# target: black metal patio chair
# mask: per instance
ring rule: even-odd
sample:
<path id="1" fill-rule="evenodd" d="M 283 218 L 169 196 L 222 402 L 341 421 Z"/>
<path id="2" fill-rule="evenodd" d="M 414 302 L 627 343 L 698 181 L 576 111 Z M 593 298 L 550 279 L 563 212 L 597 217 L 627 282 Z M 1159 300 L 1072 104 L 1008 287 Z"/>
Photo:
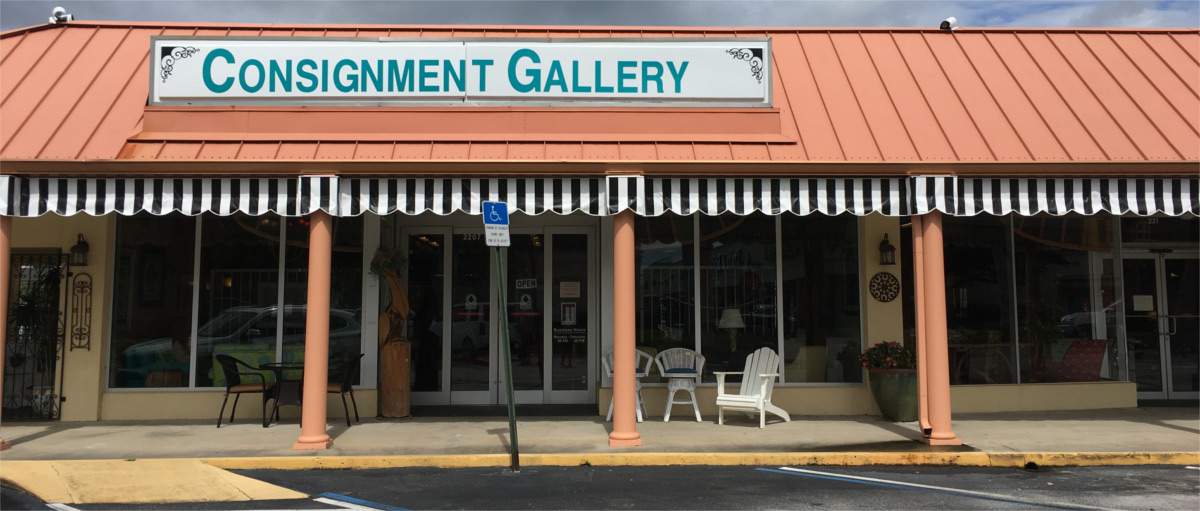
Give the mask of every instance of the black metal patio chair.
<path id="1" fill-rule="evenodd" d="M 335 377 L 328 384 L 327 393 L 336 393 L 340 394 L 343 405 L 347 426 L 351 426 L 349 411 L 345 397 L 348 393 L 355 413 L 355 422 L 361 422 L 353 392 L 353 385 L 358 378 L 362 359 L 364 355 L 360 353 L 356 356 L 344 357 L 336 367 L 336 371 L 332 371 L 330 375 Z"/>
<path id="2" fill-rule="evenodd" d="M 267 394 L 267 386 L 265 376 L 252 366 L 231 356 L 217 353 L 216 358 L 221 368 L 226 385 L 224 398 L 218 417 L 217 428 L 221 426 L 224 410 L 230 394 L 236 395 L 231 412 L 229 423 L 233 424 L 236 412 L 236 408 L 242 394 L 263 393 L 263 401 L 262 405 L 264 418 L 266 414 Z M 243 378 L 257 378 L 259 382 L 243 382 Z M 242 367 L 252 372 L 242 372 Z"/>

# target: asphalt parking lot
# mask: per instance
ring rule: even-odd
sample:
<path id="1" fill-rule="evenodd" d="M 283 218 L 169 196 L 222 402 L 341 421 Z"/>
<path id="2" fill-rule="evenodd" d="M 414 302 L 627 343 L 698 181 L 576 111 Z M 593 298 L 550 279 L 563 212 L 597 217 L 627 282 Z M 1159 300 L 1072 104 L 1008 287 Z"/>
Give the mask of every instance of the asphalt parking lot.
<path id="1" fill-rule="evenodd" d="M 145 505 L 99 504 L 55 507 L 60 510 L 145 509 L 566 509 L 1190 509 L 1200 509 L 1200 469 L 1177 466 L 1091 467 L 1028 470 L 952 467 L 581 467 L 532 467 L 515 474 L 502 469 L 250 470 L 237 472 L 312 495 L 306 500 Z M 48 509 L 36 500 L 5 487 L 2 509 Z"/>

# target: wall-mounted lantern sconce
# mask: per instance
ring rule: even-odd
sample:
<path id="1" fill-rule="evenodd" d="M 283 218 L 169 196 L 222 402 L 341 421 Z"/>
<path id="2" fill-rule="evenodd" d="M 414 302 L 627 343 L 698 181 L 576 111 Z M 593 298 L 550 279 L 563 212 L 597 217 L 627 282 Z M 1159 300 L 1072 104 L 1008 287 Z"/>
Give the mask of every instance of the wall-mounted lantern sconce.
<path id="1" fill-rule="evenodd" d="M 88 259 L 89 245 L 82 234 L 79 234 L 77 243 L 70 249 L 70 265 L 74 267 L 84 267 L 88 265 Z"/>
<path id="2" fill-rule="evenodd" d="M 881 265 L 895 265 L 895 247 L 889 242 L 887 234 L 884 234 L 883 240 L 880 242 L 879 247 L 880 256 L 879 263 Z"/>

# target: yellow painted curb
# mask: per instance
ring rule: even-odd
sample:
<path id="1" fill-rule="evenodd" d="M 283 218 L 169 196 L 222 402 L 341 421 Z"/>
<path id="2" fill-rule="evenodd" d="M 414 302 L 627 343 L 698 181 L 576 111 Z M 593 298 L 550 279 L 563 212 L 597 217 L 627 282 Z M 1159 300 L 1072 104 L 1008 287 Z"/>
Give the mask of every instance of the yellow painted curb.
<path id="1" fill-rule="evenodd" d="M 521 456 L 522 466 L 668 466 L 691 465 L 816 465 L 839 466 L 895 465 L 925 465 L 1022 468 L 1031 462 L 1039 466 L 1089 466 L 1163 464 L 1168 465 L 1187 465 L 1200 464 L 1200 452 L 1060 452 L 969 452 L 828 452 L 798 453 L 794 452 L 706 453 L 665 453 L 643 452 L 525 454 Z M 419 467 L 443 468 L 504 467 L 510 463 L 507 454 L 480 454 L 474 455 L 319 456 L 208 458 L 201 461 L 226 469 L 271 469 L 294 470 L 317 469 L 373 469 Z"/>

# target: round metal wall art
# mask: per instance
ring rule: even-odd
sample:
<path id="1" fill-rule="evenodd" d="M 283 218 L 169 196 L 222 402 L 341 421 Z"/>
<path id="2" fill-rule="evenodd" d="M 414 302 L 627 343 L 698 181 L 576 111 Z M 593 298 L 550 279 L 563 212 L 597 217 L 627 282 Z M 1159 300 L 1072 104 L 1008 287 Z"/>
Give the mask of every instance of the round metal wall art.
<path id="1" fill-rule="evenodd" d="M 900 290 L 900 283 L 897 277 L 890 273 L 885 271 L 877 272 L 870 280 L 869 285 L 869 292 L 874 299 L 881 302 L 890 302 L 894 300 L 898 297 Z"/>

